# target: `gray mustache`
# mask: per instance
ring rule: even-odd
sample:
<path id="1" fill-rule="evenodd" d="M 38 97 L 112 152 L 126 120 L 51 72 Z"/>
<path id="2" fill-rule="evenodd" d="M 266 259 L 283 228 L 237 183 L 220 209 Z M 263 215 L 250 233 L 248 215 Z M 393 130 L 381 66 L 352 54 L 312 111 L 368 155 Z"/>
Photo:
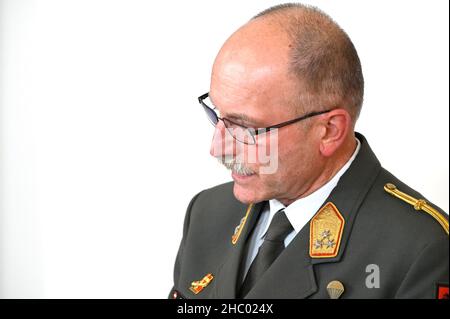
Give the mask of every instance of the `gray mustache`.
<path id="1" fill-rule="evenodd" d="M 237 162 L 234 156 L 220 156 L 215 158 L 228 169 L 240 175 L 251 175 L 255 174 L 255 172 L 244 164 L 245 163 Z"/>

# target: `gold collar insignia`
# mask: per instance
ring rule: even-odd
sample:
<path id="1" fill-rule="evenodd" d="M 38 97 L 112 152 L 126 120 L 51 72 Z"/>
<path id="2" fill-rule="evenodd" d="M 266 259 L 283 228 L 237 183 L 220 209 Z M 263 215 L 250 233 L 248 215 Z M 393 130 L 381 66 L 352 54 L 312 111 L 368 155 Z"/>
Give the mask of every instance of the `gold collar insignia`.
<path id="1" fill-rule="evenodd" d="M 331 258 L 336 257 L 339 251 L 345 221 L 339 211 L 333 203 L 328 202 L 315 215 L 310 222 L 310 256 L 313 258 Z"/>
<path id="2" fill-rule="evenodd" d="M 245 216 L 241 219 L 240 224 L 235 228 L 234 233 L 232 237 L 232 243 L 234 246 L 237 242 L 245 225 L 249 215 L 253 206 L 253 204 L 250 204 L 247 209 Z"/>

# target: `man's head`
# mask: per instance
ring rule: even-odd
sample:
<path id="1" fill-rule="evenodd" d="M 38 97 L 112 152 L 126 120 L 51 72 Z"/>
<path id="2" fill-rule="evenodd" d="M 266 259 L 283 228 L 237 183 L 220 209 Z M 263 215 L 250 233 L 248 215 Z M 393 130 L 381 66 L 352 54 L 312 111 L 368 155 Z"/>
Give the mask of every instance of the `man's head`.
<path id="1" fill-rule="evenodd" d="M 296 4 L 275 6 L 260 13 L 238 30 L 225 42 L 214 63 L 211 80 L 210 97 L 220 116 L 251 128 L 267 127 L 296 118 L 308 113 L 328 110 L 332 111 L 280 128 L 277 132 L 278 142 L 278 169 L 272 174 L 261 174 L 261 161 L 244 161 L 233 171 L 234 194 L 240 201 L 248 203 L 276 198 L 287 205 L 299 198 L 308 195 L 328 181 L 351 155 L 355 145 L 353 129 L 361 108 L 363 96 L 363 79 L 360 63 L 355 49 L 345 32 L 326 15 L 314 8 Z M 210 154 L 219 158 L 247 158 L 241 154 L 257 153 L 256 149 L 267 144 L 273 132 L 257 135 L 255 145 L 241 145 L 237 148 L 231 143 L 224 143 L 227 132 L 223 121 L 219 121 L 216 127 Z M 229 165 L 233 169 L 237 165 Z"/>

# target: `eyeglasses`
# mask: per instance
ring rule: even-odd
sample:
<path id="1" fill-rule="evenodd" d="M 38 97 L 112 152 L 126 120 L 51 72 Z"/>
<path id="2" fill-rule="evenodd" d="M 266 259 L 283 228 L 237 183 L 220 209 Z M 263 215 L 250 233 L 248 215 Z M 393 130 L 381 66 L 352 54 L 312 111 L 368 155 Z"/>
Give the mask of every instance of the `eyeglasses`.
<path id="1" fill-rule="evenodd" d="M 331 111 L 332 109 L 323 111 L 313 112 L 307 114 L 297 118 L 291 120 L 267 127 L 263 128 L 252 128 L 246 127 L 233 121 L 223 117 L 219 117 L 215 110 L 206 104 L 204 100 L 209 97 L 209 92 L 198 97 L 198 101 L 202 106 L 210 122 L 215 126 L 216 126 L 219 120 L 222 120 L 227 130 L 233 138 L 245 144 L 253 145 L 256 144 L 256 136 L 260 134 L 292 124 L 306 119 L 312 117 L 326 113 Z"/>

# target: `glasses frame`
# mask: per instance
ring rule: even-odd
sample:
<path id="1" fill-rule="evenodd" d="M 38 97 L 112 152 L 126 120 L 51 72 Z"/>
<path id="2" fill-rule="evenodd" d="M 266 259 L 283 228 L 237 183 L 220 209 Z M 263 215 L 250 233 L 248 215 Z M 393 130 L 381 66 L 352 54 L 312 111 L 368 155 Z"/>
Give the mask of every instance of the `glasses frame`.
<path id="1" fill-rule="evenodd" d="M 304 115 L 300 117 L 263 128 L 253 128 L 242 125 L 224 117 L 219 117 L 214 109 L 213 109 L 204 102 L 205 99 L 209 97 L 209 92 L 208 92 L 198 97 L 198 100 L 202 107 L 208 109 L 215 115 L 216 119 L 216 123 L 210 121 L 215 127 L 220 119 L 224 122 L 226 128 L 228 129 L 226 122 L 227 121 L 248 131 L 253 139 L 253 143 L 244 142 L 238 139 L 232 134 L 233 138 L 242 143 L 252 145 L 256 144 L 256 136 L 270 131 L 274 129 L 278 129 L 301 121 L 315 116 L 327 113 L 334 109 L 327 109 L 329 110 L 311 112 Z"/>

